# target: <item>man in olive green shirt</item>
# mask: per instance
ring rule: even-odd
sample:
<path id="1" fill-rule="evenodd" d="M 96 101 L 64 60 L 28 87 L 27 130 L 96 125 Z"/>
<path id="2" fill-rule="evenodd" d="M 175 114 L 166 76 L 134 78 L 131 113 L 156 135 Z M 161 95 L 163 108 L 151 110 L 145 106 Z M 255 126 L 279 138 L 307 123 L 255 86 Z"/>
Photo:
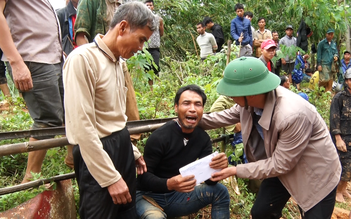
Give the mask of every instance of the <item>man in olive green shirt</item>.
<path id="1" fill-rule="evenodd" d="M 332 29 L 328 29 L 326 34 L 326 38 L 319 42 L 317 49 L 317 64 L 319 73 L 320 81 L 320 86 L 324 86 L 326 91 L 331 91 L 333 82 L 333 77 L 332 66 L 338 59 L 338 52 L 335 41 L 333 41 L 334 34 L 334 30 Z"/>

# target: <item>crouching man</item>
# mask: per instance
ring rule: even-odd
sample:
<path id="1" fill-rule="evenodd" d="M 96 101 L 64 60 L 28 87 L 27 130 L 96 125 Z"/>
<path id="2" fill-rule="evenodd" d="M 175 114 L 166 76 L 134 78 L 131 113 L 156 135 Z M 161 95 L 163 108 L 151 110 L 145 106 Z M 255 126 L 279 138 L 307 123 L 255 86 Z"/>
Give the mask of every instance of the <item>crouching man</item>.
<path id="1" fill-rule="evenodd" d="M 229 195 L 225 186 L 214 181 L 208 180 L 203 184 L 196 186 L 196 181 L 193 176 L 182 177 L 179 173 L 180 168 L 198 159 L 206 156 L 212 153 L 212 146 L 209 135 L 197 126 L 202 117 L 206 98 L 205 93 L 197 85 L 189 85 L 179 89 L 175 97 L 174 103 L 175 111 L 178 115 L 177 120 L 168 122 L 153 133 L 149 138 L 145 146 L 144 157 L 147 166 L 148 172 L 138 176 L 137 185 L 137 196 L 136 203 L 138 215 L 142 218 L 147 218 L 151 219 L 183 216 L 196 212 L 209 204 L 212 204 L 211 215 L 212 219 L 225 218 L 229 218 Z M 228 167 L 227 158 L 224 153 L 220 153 L 211 160 L 210 168 L 221 169 Z"/>

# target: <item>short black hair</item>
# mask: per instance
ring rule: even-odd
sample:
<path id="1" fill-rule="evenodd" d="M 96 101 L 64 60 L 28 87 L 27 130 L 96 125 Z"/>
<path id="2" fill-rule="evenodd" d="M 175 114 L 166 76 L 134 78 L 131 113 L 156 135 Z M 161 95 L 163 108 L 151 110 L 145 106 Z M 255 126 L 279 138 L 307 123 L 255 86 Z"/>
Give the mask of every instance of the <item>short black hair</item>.
<path id="1" fill-rule="evenodd" d="M 209 17 L 205 17 L 203 21 L 203 23 L 206 27 L 207 24 L 212 22 L 213 23 L 212 19 Z"/>
<path id="2" fill-rule="evenodd" d="M 281 81 L 280 85 L 283 86 L 283 85 L 288 79 L 286 75 L 282 75 L 284 76 L 280 76 Z"/>
<path id="3" fill-rule="evenodd" d="M 307 73 L 313 73 L 313 70 L 309 68 L 304 71 Z"/>
<path id="4" fill-rule="evenodd" d="M 271 33 L 273 34 L 274 33 L 279 33 L 275 30 L 274 29 Z"/>
<path id="5" fill-rule="evenodd" d="M 201 25 L 202 27 L 206 27 L 205 26 L 203 22 L 199 22 L 195 25 L 198 26 L 196 25 Z"/>
<path id="6" fill-rule="evenodd" d="M 251 11 L 248 11 L 244 12 L 244 17 L 249 16 L 247 17 L 253 18 L 253 13 Z"/>
<path id="7" fill-rule="evenodd" d="M 203 90 L 198 86 L 194 84 L 190 84 L 192 85 L 189 85 L 179 88 L 176 94 L 174 101 L 174 105 L 178 105 L 179 104 L 179 100 L 182 93 L 188 90 L 191 91 L 195 92 L 201 96 L 202 100 L 203 107 L 205 105 L 207 98 L 207 97 Z"/>
<path id="8" fill-rule="evenodd" d="M 263 19 L 266 23 L 266 19 L 264 17 L 260 17 L 257 22 L 258 23 Z"/>
<path id="9" fill-rule="evenodd" d="M 144 3 L 152 3 L 154 6 L 154 1 L 152 0 L 145 0 Z"/>
<path id="10" fill-rule="evenodd" d="M 243 4 L 237 3 L 234 8 L 234 11 L 237 11 L 237 9 L 244 9 L 244 8 Z"/>

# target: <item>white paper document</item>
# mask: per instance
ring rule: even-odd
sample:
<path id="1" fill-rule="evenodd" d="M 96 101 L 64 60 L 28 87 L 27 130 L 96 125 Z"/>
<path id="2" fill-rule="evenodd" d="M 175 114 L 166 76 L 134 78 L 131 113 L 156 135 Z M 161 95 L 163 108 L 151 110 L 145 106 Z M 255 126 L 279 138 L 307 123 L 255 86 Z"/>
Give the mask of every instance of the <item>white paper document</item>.
<path id="1" fill-rule="evenodd" d="M 201 159 L 195 161 L 179 169 L 180 174 L 184 177 L 190 175 L 194 175 L 196 180 L 196 185 L 198 185 L 202 182 L 210 178 L 212 173 L 219 172 L 220 170 L 221 169 L 216 169 L 210 168 L 209 164 L 210 164 L 212 158 L 218 154 L 218 152 L 215 152 Z"/>

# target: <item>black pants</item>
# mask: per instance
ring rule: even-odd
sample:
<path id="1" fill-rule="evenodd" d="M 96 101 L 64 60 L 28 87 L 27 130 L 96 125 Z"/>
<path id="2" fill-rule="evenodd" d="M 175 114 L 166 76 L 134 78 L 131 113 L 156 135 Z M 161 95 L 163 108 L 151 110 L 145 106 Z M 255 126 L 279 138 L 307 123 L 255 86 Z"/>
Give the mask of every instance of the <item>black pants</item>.
<path id="1" fill-rule="evenodd" d="M 157 65 L 157 70 L 150 62 L 147 70 L 152 70 L 150 69 L 154 70 L 154 74 L 158 76 L 159 75 L 160 67 L 159 63 L 160 57 L 160 52 L 159 48 L 149 48 L 147 49 L 148 51 L 152 56 L 156 65 Z"/>
<path id="2" fill-rule="evenodd" d="M 282 210 L 289 199 L 290 195 L 278 178 L 274 177 L 263 180 L 261 186 L 254 204 L 251 210 L 252 219 L 279 219 L 282 215 Z M 330 219 L 335 205 L 336 187 L 331 193 L 327 195 L 324 199 L 314 206 L 313 208 L 306 212 L 302 212 L 300 207 L 300 212 L 303 219 Z"/>
<path id="3" fill-rule="evenodd" d="M 137 215 L 135 206 L 136 194 L 136 174 L 134 156 L 130 140 L 129 133 L 125 127 L 123 130 L 113 133 L 109 136 L 102 138 L 101 141 L 104 149 L 110 157 L 115 167 L 119 172 L 129 188 L 129 191 L 132 197 L 132 202 L 125 205 L 118 205 L 114 204 L 106 186 L 103 189 L 92 176 L 88 170 L 80 152 L 79 146 L 75 146 L 73 149 L 74 162 L 74 166 L 80 194 L 80 207 L 79 211 L 81 219 L 95 219 L 99 218 L 104 219 L 136 219 Z"/>

